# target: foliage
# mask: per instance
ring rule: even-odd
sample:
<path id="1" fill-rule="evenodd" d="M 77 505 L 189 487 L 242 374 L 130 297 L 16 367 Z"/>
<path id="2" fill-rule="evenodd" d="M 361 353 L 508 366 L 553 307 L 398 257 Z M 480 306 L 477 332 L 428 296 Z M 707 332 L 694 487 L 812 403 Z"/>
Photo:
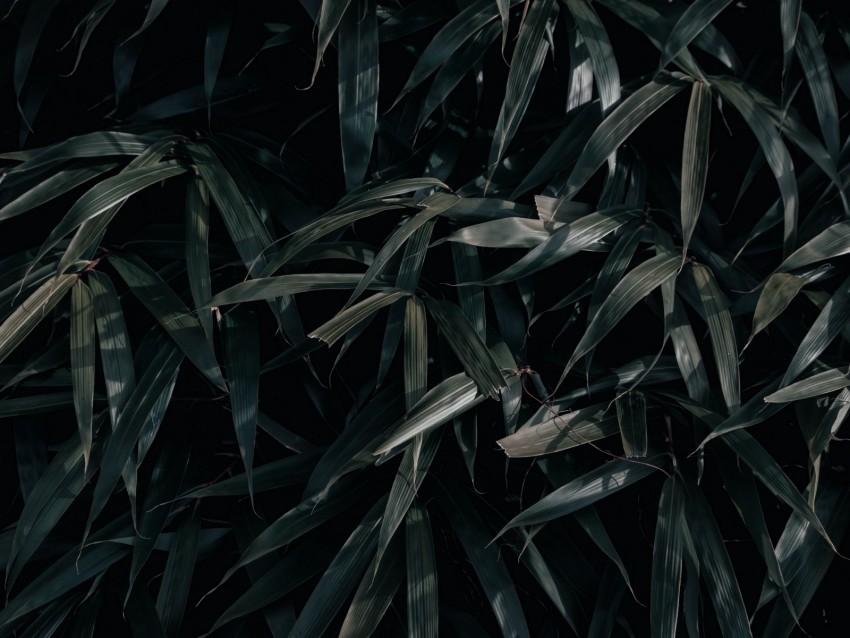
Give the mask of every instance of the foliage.
<path id="1" fill-rule="evenodd" d="M 0 192 L 0 408 L 5 499 L 0 545 L 7 603 L 0 615 L 0 636 L 185 635 L 527 635 L 781 636 L 843 623 L 847 612 L 826 602 L 842 576 L 850 492 L 839 434 L 850 404 L 846 343 L 850 338 L 850 210 L 845 191 L 850 162 L 844 118 L 850 96 L 850 21 L 830 3 L 628 0 L 303 0 L 299 3 L 4 1 L 3 181 Z"/>

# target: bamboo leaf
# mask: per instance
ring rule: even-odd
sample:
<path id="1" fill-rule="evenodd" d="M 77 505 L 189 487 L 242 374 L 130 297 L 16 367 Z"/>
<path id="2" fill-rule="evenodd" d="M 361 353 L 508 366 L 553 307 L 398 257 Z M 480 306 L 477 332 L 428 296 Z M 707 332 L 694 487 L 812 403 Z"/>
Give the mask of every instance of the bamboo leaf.
<path id="1" fill-rule="evenodd" d="M 20 305 L 8 317 L 0 326 L 0 362 L 6 359 L 11 352 L 22 342 L 29 333 L 53 308 L 73 285 L 77 279 L 76 275 L 65 274 L 49 278 Z"/>
<path id="2" fill-rule="evenodd" d="M 190 180 L 186 195 L 186 267 L 192 299 L 200 322 L 208 341 L 212 342 L 213 338 L 212 312 L 204 308 L 204 303 L 212 297 L 209 251 L 209 193 L 203 181 L 196 178 Z"/>
<path id="3" fill-rule="evenodd" d="M 322 62 L 322 58 L 331 40 L 336 32 L 345 13 L 350 4 L 351 0 L 322 0 L 321 7 L 317 23 L 317 50 L 315 64 L 313 70 L 311 84 L 314 82 Z"/>
<path id="4" fill-rule="evenodd" d="M 339 84 L 339 108 L 341 143 L 346 186 L 349 191 L 362 183 L 368 167 L 377 120 L 379 67 L 378 62 L 378 30 L 375 0 L 357 0 L 350 4 L 342 18 L 338 32 Z"/>
<path id="5" fill-rule="evenodd" d="M 559 379 L 558 386 L 562 383 L 570 369 L 614 328 L 636 304 L 653 290 L 678 273 L 681 265 L 681 259 L 669 254 L 662 253 L 645 261 L 626 274 L 604 301 L 576 347 Z"/>
<path id="6" fill-rule="evenodd" d="M 787 403 L 817 396 L 841 389 L 850 385 L 850 377 L 836 369 L 830 369 L 784 387 L 780 390 L 765 397 L 764 401 L 768 403 Z"/>
<path id="7" fill-rule="evenodd" d="M 567 0 L 566 5 L 575 20 L 583 41 L 587 48 L 592 66 L 593 74 L 597 82 L 603 112 L 607 112 L 611 106 L 620 100 L 621 89 L 619 71 L 610 41 L 606 31 L 591 3 L 586 0 Z"/>
<path id="8" fill-rule="evenodd" d="M 803 74 L 807 81 L 826 148 L 830 156 L 834 159 L 838 158 L 840 143 L 838 108 L 827 58 L 822 45 L 820 36 L 812 19 L 805 11 L 799 12 L 798 37 L 795 43 L 795 49 L 803 70 Z"/>
<path id="9" fill-rule="evenodd" d="M 435 320 L 443 336 L 457 356 L 470 378 L 474 380 L 483 395 L 493 398 L 497 397 L 501 390 L 507 386 L 502 372 L 496 363 L 491 352 L 476 333 L 472 326 L 457 306 L 450 302 L 427 298 L 426 303 L 429 311 Z"/>
<path id="10" fill-rule="evenodd" d="M 730 4 L 732 0 L 696 0 L 681 14 L 664 46 L 660 66 L 665 67 L 672 60 Z"/>
<path id="11" fill-rule="evenodd" d="M 601 124 L 595 129 L 571 173 L 567 182 L 563 199 L 569 199 L 584 186 L 602 164 L 625 140 L 633 132 L 653 113 L 687 86 L 687 82 L 672 76 L 662 75 L 640 88 L 627 98 L 603 120 Z"/>
<path id="12" fill-rule="evenodd" d="M 439 620 L 436 558 L 430 520 L 426 507 L 416 504 L 408 510 L 406 518 L 406 543 L 408 634 L 414 638 L 438 636 Z"/>
<path id="13" fill-rule="evenodd" d="M 670 477 L 665 482 L 660 497 L 653 552 L 650 603 L 650 621 L 653 635 L 662 638 L 675 638 L 679 615 L 680 587 L 682 576 L 682 561 L 684 514 L 685 504 L 684 495 L 685 489 L 675 477 Z"/>
<path id="14" fill-rule="evenodd" d="M 786 271 L 804 267 L 815 262 L 833 258 L 850 252 L 850 222 L 841 222 L 828 227 L 795 251 L 784 260 L 777 270 Z"/>
<path id="15" fill-rule="evenodd" d="M 711 100 L 710 87 L 703 82 L 694 82 L 692 90 L 685 132 L 682 165 L 682 178 L 681 215 L 683 234 L 683 254 L 686 254 L 691 238 L 696 227 L 704 195 L 708 169 L 711 114 Z M 691 4 L 686 13 L 696 6 Z M 684 13 L 680 21 L 685 17 Z"/>
<path id="16" fill-rule="evenodd" d="M 807 282 L 806 278 L 794 276 L 786 273 L 774 273 L 768 279 L 759 297 L 753 317 L 753 325 L 751 335 L 744 347 L 745 350 L 756 335 L 764 329 L 785 310 L 800 290 Z"/>
<path id="17" fill-rule="evenodd" d="M 405 410 L 410 411 L 415 404 L 423 397 L 427 389 L 428 350 L 427 345 L 427 326 L 424 303 L 416 297 L 409 297 L 406 305 L 404 325 L 404 337 L 405 341 L 404 358 Z"/>
<path id="18" fill-rule="evenodd" d="M 544 62 L 548 46 L 545 36 L 545 32 L 557 18 L 558 6 L 555 0 L 539 0 L 531 5 L 521 27 L 512 59 L 503 101 L 493 138 L 488 163 L 490 178 L 504 155 L 519 126 L 530 101 Z"/>
<path id="19" fill-rule="evenodd" d="M 734 571 L 717 524 L 701 491 L 690 479 L 684 478 L 684 488 L 687 494 L 685 507 L 688 528 L 699 552 L 701 572 L 705 575 L 708 590 L 723 635 L 729 637 L 741 637 L 752 636 L 745 607 Z"/>
<path id="20" fill-rule="evenodd" d="M 336 341 L 350 330 L 382 308 L 391 304 L 402 298 L 409 297 L 411 293 L 401 290 L 390 290 L 380 292 L 342 311 L 309 334 L 310 338 L 317 339 L 323 341 L 328 345 L 333 345 Z"/>
<path id="21" fill-rule="evenodd" d="M 196 505 L 181 524 L 174 544 L 169 552 L 162 581 L 156 601 L 156 610 L 165 633 L 169 637 L 179 635 L 197 558 L 201 524 L 200 509 Z"/>
<path id="22" fill-rule="evenodd" d="M 699 292 L 709 329 L 715 360 L 720 378 L 721 390 L 730 413 L 736 411 L 740 406 L 740 386 L 738 354 L 731 317 L 725 301 L 725 297 L 715 281 L 710 269 L 694 262 L 691 270 Z"/>
<path id="23" fill-rule="evenodd" d="M 597 313 L 600 305 L 610 294 L 622 277 L 633 257 L 643 235 L 644 228 L 640 225 L 632 229 L 626 228 L 622 237 L 616 242 L 595 279 L 595 283 L 588 308 L 588 321 L 592 321 Z"/>
<path id="24" fill-rule="evenodd" d="M 252 311 L 242 307 L 238 307 L 224 317 L 224 334 L 233 421 L 240 452 L 246 473 L 249 495 L 253 504 L 253 488 L 252 477 L 255 442 L 258 416 L 260 358 L 259 328 L 256 316 Z"/>
<path id="25" fill-rule="evenodd" d="M 677 365 L 686 384 L 689 396 L 699 403 L 707 403 L 710 395 L 710 388 L 701 353 L 686 312 L 680 299 L 677 298 L 674 303 L 673 322 L 670 333 Z"/>
<path id="26" fill-rule="evenodd" d="M 134 255 L 126 253 L 122 255 L 110 255 L 110 262 L 127 284 L 132 292 L 154 317 L 195 366 L 216 386 L 223 388 L 225 383 L 211 347 L 198 320 L 165 281 L 143 261 Z"/>
<path id="27" fill-rule="evenodd" d="M 569 514 L 609 496 L 651 474 L 656 468 L 653 464 L 659 461 L 661 457 L 652 457 L 644 463 L 638 463 L 624 459 L 619 459 L 603 465 L 573 480 L 542 498 L 509 521 L 497 534 L 497 538 L 513 528 L 544 523 Z"/>
<path id="28" fill-rule="evenodd" d="M 617 416 L 625 454 L 628 458 L 639 457 L 645 457 L 647 453 L 646 401 L 643 393 L 633 390 L 616 399 Z"/>
<path id="29" fill-rule="evenodd" d="M 88 469 L 93 439 L 93 411 L 95 368 L 95 325 L 92 292 L 82 280 L 77 280 L 72 289 L 71 298 L 70 353 L 75 412 L 84 456 L 84 468 Z"/>
<path id="30" fill-rule="evenodd" d="M 783 59 L 782 72 L 784 77 L 794 53 L 801 15 L 802 0 L 782 0 L 780 4 L 780 21 L 783 40 Z"/>
<path id="31" fill-rule="evenodd" d="M 598 404 L 552 417 L 539 424 L 526 426 L 514 433 L 496 442 L 510 458 L 532 457 L 566 450 L 610 436 L 618 431 L 618 420 L 616 415 L 607 411 L 607 404 Z"/>

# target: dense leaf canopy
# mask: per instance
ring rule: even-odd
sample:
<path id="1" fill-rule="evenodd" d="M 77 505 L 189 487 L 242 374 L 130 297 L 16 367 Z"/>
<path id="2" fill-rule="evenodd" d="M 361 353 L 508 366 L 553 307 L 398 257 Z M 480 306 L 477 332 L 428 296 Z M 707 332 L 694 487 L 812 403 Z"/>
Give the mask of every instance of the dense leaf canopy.
<path id="1" fill-rule="evenodd" d="M 846 190 L 850 172 L 850 16 L 844 4 L 813 0 L 311 0 L 251 3 L 106 0 L 2 0 L 0 75 L 0 471 L 3 480 L 0 561 L 5 573 L 0 636 L 602 636 L 821 636 L 847 624 L 846 602 L 831 602 L 848 578 L 850 490 L 842 428 L 850 407 L 850 204 Z"/>

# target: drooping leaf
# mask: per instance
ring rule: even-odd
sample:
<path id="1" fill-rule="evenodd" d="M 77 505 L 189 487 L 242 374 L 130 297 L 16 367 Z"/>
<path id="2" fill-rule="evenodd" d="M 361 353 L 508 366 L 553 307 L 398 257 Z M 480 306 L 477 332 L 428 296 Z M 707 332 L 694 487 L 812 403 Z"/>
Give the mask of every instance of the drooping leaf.
<path id="1" fill-rule="evenodd" d="M 671 30 L 671 34 L 664 46 L 660 66 L 664 67 L 672 60 L 708 25 L 730 4 L 732 0 L 696 0 L 683 12 Z"/>
<path id="2" fill-rule="evenodd" d="M 95 328 L 92 292 L 83 281 L 79 280 L 73 286 L 71 296 L 70 354 L 73 385 L 74 403 L 77 423 L 83 450 L 85 468 L 88 468 L 93 440 L 93 408 L 95 373 Z"/>

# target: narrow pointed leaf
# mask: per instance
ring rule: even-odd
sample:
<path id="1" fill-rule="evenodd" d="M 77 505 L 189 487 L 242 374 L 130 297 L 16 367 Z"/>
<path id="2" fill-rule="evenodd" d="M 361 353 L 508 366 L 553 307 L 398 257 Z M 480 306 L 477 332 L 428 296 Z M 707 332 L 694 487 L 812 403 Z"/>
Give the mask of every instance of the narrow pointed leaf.
<path id="1" fill-rule="evenodd" d="M 637 457 L 645 457 L 647 453 L 646 401 L 644 395 L 637 390 L 633 390 L 617 398 L 616 403 L 617 417 L 625 454 L 628 458 Z"/>
<path id="2" fill-rule="evenodd" d="M 70 344 L 71 350 L 71 367 L 75 410 L 80 437 L 83 446 L 84 462 L 86 469 L 90 459 L 93 437 L 93 409 L 95 370 L 95 326 L 92 293 L 88 286 L 79 279 L 72 289 L 71 298 Z"/>
<path id="3" fill-rule="evenodd" d="M 693 84 L 685 132 L 682 165 L 682 178 L 681 215 L 683 234 L 683 254 L 686 254 L 691 237 L 696 227 L 703 199 L 708 169 L 711 113 L 711 93 L 708 84 L 698 81 Z"/>
<path id="4" fill-rule="evenodd" d="M 673 324 L 671 328 L 670 335 L 673 345 L 676 362 L 687 387 L 689 396 L 696 402 L 704 403 L 708 401 L 710 393 L 710 386 L 700 350 L 686 312 L 680 299 L 677 298 L 674 303 Z"/>
<path id="5" fill-rule="evenodd" d="M 850 378 L 844 373 L 836 369 L 830 369 L 784 387 L 780 390 L 765 397 L 764 401 L 768 403 L 787 403 L 821 395 L 841 389 L 850 385 Z"/>
<path id="6" fill-rule="evenodd" d="M 816 27 L 811 17 L 804 11 L 799 13 L 799 27 L 795 50 L 800 61 L 811 94 L 821 131 L 827 151 L 833 159 L 838 158 L 840 144 L 838 108 L 828 61 Z"/>
<path id="7" fill-rule="evenodd" d="M 827 228 L 804 244 L 785 259 L 777 270 L 788 271 L 803 267 L 816 262 L 833 258 L 850 252 L 850 222 L 840 222 Z"/>
<path id="8" fill-rule="evenodd" d="M 661 493 L 653 547 L 650 605 L 650 621 L 653 635 L 662 638 L 675 638 L 679 615 L 680 587 L 682 575 L 682 555 L 684 516 L 684 488 L 675 477 L 669 477 L 665 483 Z"/>
<path id="9" fill-rule="evenodd" d="M 375 0 L 353 0 L 343 16 L 338 32 L 339 82 L 339 106 L 340 128 L 343 164 L 347 189 L 351 190 L 361 184 L 368 168 L 377 119 L 379 70 L 378 65 L 378 30 Z"/>
<path id="10" fill-rule="evenodd" d="M 234 426 L 242 460 L 245 468 L 250 498 L 253 504 L 253 490 L 252 477 L 255 441 L 258 415 L 260 358 L 260 345 L 258 323 L 254 312 L 242 307 L 238 307 L 224 317 L 224 336 L 227 359 L 227 367 Z"/>
<path id="11" fill-rule="evenodd" d="M 177 532 L 177 538 L 169 553 L 156 603 L 156 609 L 166 636 L 178 636 L 188 598 L 197 556 L 201 524 L 200 509 L 196 506 L 183 522 Z"/>
<path id="12" fill-rule="evenodd" d="M 576 22 L 578 29 L 587 48 L 592 66 L 593 76 L 597 82 L 603 112 L 608 111 L 611 106 L 620 100 L 621 92 L 621 86 L 618 67 L 611 44 L 606 31 L 593 6 L 588 0 L 567 0 L 566 5 Z"/>
<path id="13" fill-rule="evenodd" d="M 682 13 L 672 30 L 670 36 L 664 46 L 660 66 L 664 67 L 680 53 L 697 36 L 730 4 L 732 0 L 696 0 Z"/>
<path id="14" fill-rule="evenodd" d="M 110 255 L 110 262 L 115 268 L 130 288 L 131 292 L 138 298 L 190 360 L 211 382 L 220 387 L 224 387 L 225 383 L 211 347 L 197 319 L 165 281 L 142 260 L 132 254 Z"/>
<path id="15" fill-rule="evenodd" d="M 781 0 L 780 7 L 780 20 L 783 43 L 783 64 L 782 68 L 784 77 L 794 52 L 801 16 L 802 0 Z"/>
<path id="16" fill-rule="evenodd" d="M 404 370 L 405 404 L 408 411 L 423 397 L 427 389 L 428 349 L 427 342 L 427 326 L 424 303 L 416 297 L 409 297 L 406 305 L 404 325 Z"/>
<path id="17" fill-rule="evenodd" d="M 731 413 L 740 407 L 740 384 L 738 358 L 738 352 L 731 317 L 725 301 L 725 297 L 715 281 L 710 269 L 700 264 L 692 264 L 692 272 L 699 292 L 709 329 L 714 356 L 720 378 L 721 389 L 728 409 Z"/>
<path id="18" fill-rule="evenodd" d="M 748 346 L 755 335 L 762 331 L 786 309 L 807 282 L 805 278 L 783 273 L 774 273 L 768 279 L 759 297 L 753 316 L 753 325 L 751 335 L 747 343 Z"/>
<path id="19" fill-rule="evenodd" d="M 321 7 L 317 23 L 317 50 L 315 63 L 312 75 L 312 82 L 314 82 L 322 62 L 322 58 L 326 50 L 338 28 L 341 21 L 351 1 L 352 0 L 322 0 Z"/>
<path id="20" fill-rule="evenodd" d="M 642 237 L 644 229 L 639 226 L 632 229 L 623 228 L 624 235 L 617 242 L 602 266 L 596 279 L 588 309 L 588 321 L 592 321 L 597 313 L 600 305 L 610 294 L 620 280 L 630 264 Z"/>
<path id="21" fill-rule="evenodd" d="M 209 234 L 209 193 L 203 181 L 196 177 L 190 180 L 187 188 L 186 201 L 186 267 L 190 290 L 199 321 L 209 341 L 213 339 L 212 311 L 202 307 L 212 296 L 208 238 Z"/>
<path id="22" fill-rule="evenodd" d="M 427 510 L 421 505 L 416 504 L 408 511 L 406 519 L 406 543 L 408 635 L 415 638 L 438 637 L 439 619 L 436 558 L 430 521 Z"/>
<path id="23" fill-rule="evenodd" d="M 321 340 L 327 344 L 332 345 L 350 330 L 382 308 L 410 295 L 408 291 L 391 290 L 380 292 L 344 310 L 309 334 L 310 338 Z"/>

